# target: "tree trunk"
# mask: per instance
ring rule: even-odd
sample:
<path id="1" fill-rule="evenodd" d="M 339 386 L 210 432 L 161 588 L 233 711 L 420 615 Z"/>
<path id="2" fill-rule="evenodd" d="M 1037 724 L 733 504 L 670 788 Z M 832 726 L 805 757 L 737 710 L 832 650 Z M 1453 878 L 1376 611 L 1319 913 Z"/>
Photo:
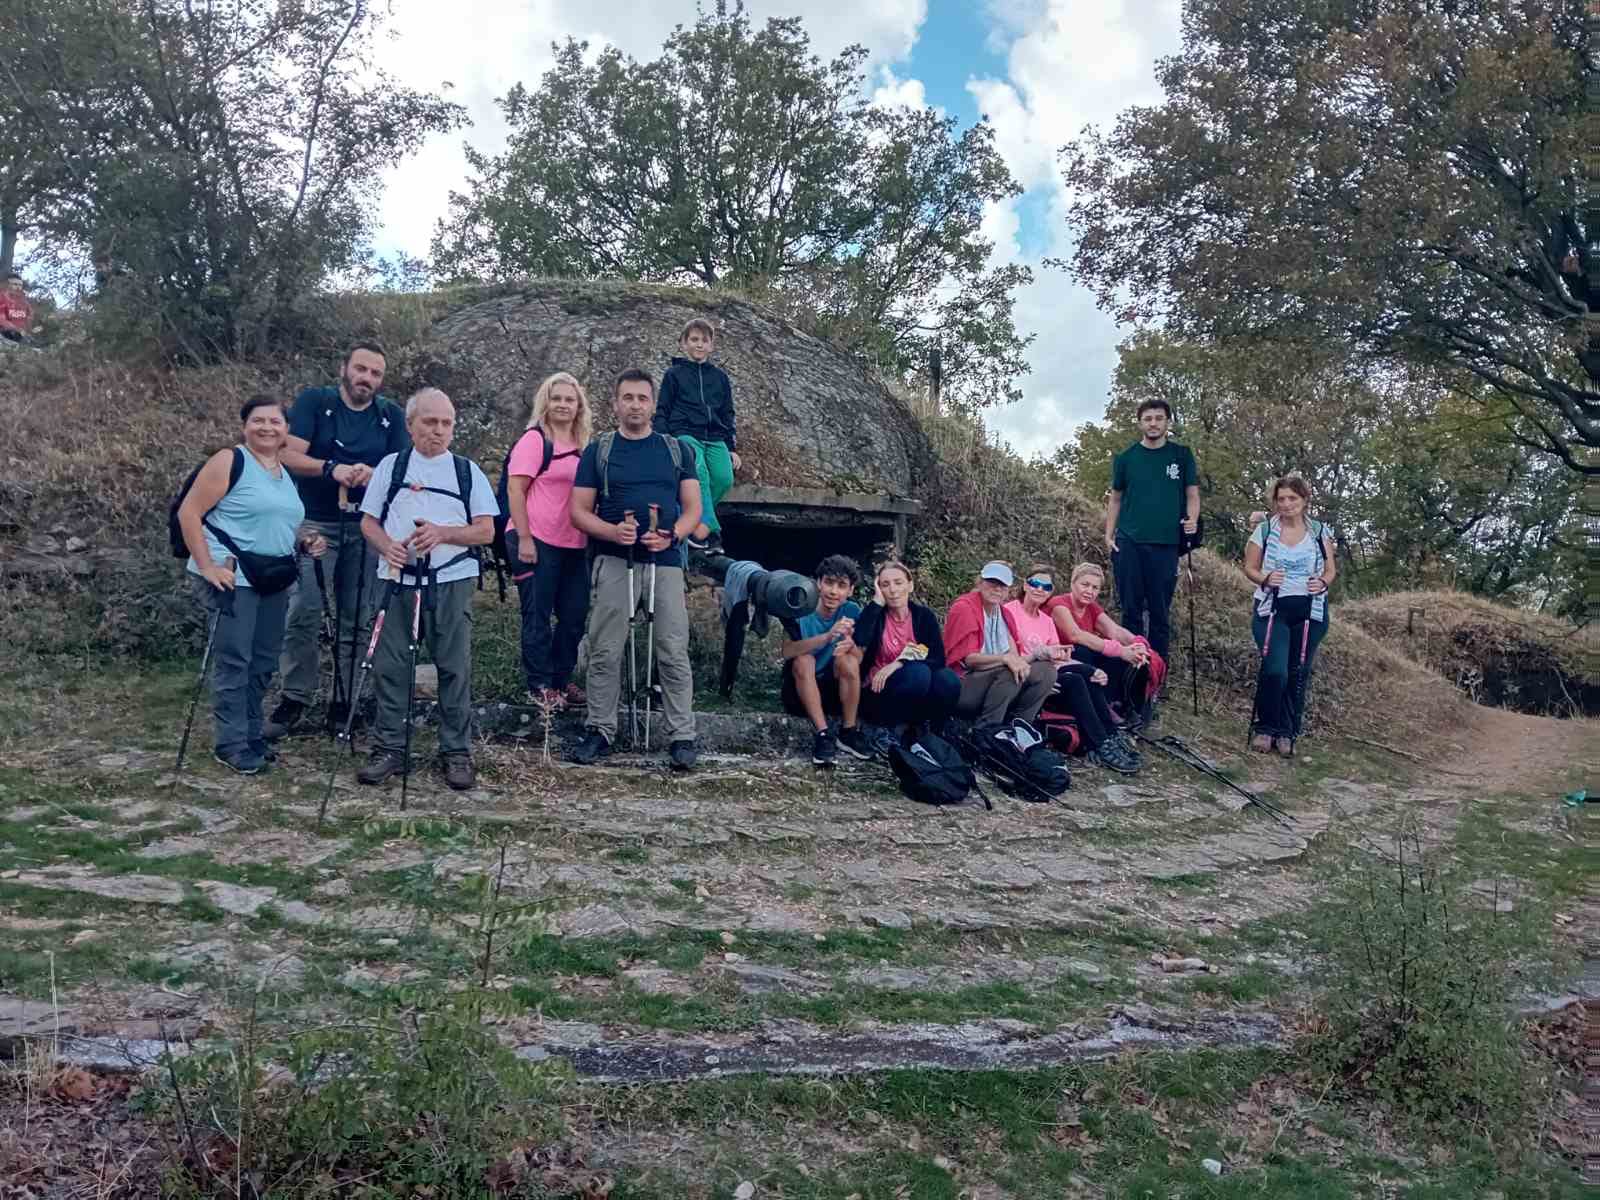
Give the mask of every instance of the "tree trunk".
<path id="1" fill-rule="evenodd" d="M 18 206 L 13 202 L 0 206 L 0 278 L 13 270 L 16 246 L 19 234 L 19 219 Z"/>

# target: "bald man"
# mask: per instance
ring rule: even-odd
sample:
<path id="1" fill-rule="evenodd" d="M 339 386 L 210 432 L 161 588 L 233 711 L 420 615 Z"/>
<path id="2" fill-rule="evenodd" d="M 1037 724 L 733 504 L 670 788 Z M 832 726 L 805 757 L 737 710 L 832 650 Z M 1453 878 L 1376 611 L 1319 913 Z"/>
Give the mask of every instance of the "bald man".
<path id="1" fill-rule="evenodd" d="M 476 464 L 450 452 L 456 410 L 444 391 L 427 387 L 409 398 L 404 414 L 412 448 L 382 458 L 374 471 L 362 503 L 362 533 L 378 556 L 377 587 L 381 593 L 396 579 L 373 664 L 377 709 L 369 761 L 356 775 L 361 784 L 381 784 L 404 769 L 406 713 L 411 685 L 410 633 L 416 588 L 424 587 L 423 635 L 439 674 L 440 748 L 447 785 L 460 791 L 474 786 L 475 774 L 470 755 L 471 685 L 471 606 L 480 566 L 471 549 L 490 543 L 498 504 L 486 477 Z"/>

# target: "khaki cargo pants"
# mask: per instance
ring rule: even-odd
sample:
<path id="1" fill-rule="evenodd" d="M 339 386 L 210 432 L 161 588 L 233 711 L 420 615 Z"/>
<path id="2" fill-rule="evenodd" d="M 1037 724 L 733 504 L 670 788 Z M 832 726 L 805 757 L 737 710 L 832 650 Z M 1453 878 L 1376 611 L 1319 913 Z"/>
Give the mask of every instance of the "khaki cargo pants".
<path id="1" fill-rule="evenodd" d="M 586 683 L 588 724 L 605 735 L 614 746 L 617 742 L 619 704 L 624 703 L 632 682 L 628 677 L 628 620 L 637 604 L 642 619 L 635 633 L 641 685 L 649 675 L 645 656 L 648 627 L 643 621 L 643 598 L 649 585 L 650 567 L 642 562 L 635 565 L 633 595 L 628 596 L 628 561 L 618 555 L 596 554 L 591 570 L 592 595 L 587 632 L 588 660 Z M 663 724 L 667 742 L 694 739 L 693 682 L 688 649 L 688 619 L 683 568 L 660 566 L 656 568 L 654 639 L 657 678 L 661 687 Z"/>

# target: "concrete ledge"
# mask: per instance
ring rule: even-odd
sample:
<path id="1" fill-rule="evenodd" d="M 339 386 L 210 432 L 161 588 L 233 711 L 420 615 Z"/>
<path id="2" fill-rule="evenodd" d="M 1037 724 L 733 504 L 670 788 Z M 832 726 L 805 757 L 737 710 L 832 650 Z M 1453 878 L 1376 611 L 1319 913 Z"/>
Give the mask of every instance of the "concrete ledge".
<path id="1" fill-rule="evenodd" d="M 733 487 L 718 504 L 719 512 L 725 505 L 738 513 L 744 506 L 812 508 L 853 512 L 865 515 L 880 514 L 885 517 L 918 515 L 923 507 L 921 502 L 910 498 L 864 493 L 845 493 L 822 489 L 768 487 L 754 484 L 741 484 Z"/>

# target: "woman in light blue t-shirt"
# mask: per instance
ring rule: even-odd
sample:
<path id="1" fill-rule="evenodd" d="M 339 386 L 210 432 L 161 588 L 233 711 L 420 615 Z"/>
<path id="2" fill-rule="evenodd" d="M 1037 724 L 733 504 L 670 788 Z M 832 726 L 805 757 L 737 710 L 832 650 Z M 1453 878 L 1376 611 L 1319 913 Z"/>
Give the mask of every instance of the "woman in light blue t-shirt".
<path id="1" fill-rule="evenodd" d="M 304 510 L 297 487 L 278 457 L 287 437 L 288 423 L 283 401 L 259 394 L 246 401 L 241 411 L 242 444 L 215 453 L 200 469 L 178 510 L 178 522 L 191 555 L 186 566 L 193 590 L 214 626 L 211 679 L 216 761 L 243 774 L 256 774 L 272 755 L 262 735 L 264 695 L 276 669 L 284 632 L 290 588 L 299 574 L 295 562 Z M 303 548 L 320 557 L 327 546 L 314 532 L 305 538 Z"/>
<path id="2" fill-rule="evenodd" d="M 1307 690 L 1316 650 L 1327 630 L 1329 618 L 1328 592 L 1337 574 L 1332 537 L 1326 525 L 1307 517 L 1310 488 L 1301 477 L 1287 474 L 1276 481 L 1271 491 L 1274 514 L 1256 527 L 1245 547 L 1244 571 L 1258 585 L 1253 600 L 1252 633 L 1262 657 L 1250 734 L 1252 750 L 1292 757 L 1295 740 L 1301 732 Z"/>

